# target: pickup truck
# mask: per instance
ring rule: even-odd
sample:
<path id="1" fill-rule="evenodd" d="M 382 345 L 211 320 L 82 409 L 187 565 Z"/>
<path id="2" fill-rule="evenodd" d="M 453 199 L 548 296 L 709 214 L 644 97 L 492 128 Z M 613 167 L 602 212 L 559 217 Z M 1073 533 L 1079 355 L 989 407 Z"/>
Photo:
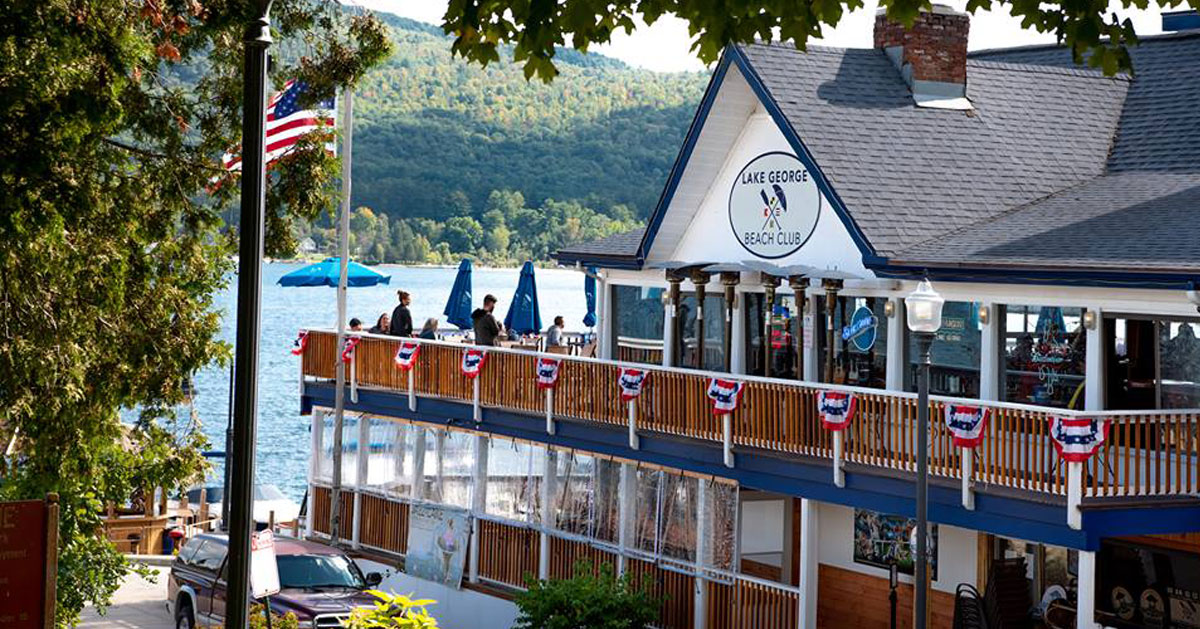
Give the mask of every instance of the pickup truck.
<path id="1" fill-rule="evenodd" d="M 378 585 L 383 577 L 378 573 L 363 574 L 355 562 L 339 550 L 325 545 L 288 538 L 276 538 L 276 551 L 281 591 L 269 598 L 270 607 L 275 614 L 295 613 L 301 629 L 338 628 L 354 608 L 372 606 L 376 600 L 364 591 Z M 228 542 L 227 535 L 202 534 L 189 539 L 172 563 L 167 585 L 167 607 L 175 621 L 176 629 L 194 629 L 199 626 L 224 625 L 226 609 L 226 570 Z"/>

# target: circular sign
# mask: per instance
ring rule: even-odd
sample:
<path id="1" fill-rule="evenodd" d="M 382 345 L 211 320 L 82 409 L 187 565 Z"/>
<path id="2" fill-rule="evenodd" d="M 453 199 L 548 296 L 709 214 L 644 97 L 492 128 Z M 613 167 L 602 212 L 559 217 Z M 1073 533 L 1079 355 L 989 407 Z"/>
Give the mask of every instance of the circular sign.
<path id="1" fill-rule="evenodd" d="M 769 259 L 782 258 L 799 250 L 808 240 L 815 229 L 822 202 L 822 196 L 808 168 L 794 155 L 781 152 L 772 152 L 760 155 L 749 162 L 738 174 L 731 188 L 728 210 L 731 228 L 738 242 L 748 251 L 756 256 Z"/>
<path id="2" fill-rule="evenodd" d="M 876 342 L 878 321 L 871 309 L 865 306 L 860 306 L 854 311 L 849 324 L 842 328 L 842 341 L 850 341 L 860 352 L 868 352 Z"/>

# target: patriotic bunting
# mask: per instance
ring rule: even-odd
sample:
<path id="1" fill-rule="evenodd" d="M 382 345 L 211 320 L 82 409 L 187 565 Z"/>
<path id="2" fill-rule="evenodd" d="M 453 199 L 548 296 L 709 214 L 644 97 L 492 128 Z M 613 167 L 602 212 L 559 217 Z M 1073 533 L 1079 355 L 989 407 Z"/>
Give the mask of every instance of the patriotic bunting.
<path id="1" fill-rule="evenodd" d="M 293 346 L 290 352 L 294 355 L 302 355 L 306 349 L 308 342 L 308 331 L 301 331 L 293 342 Z"/>
<path id="2" fill-rule="evenodd" d="M 1084 462 L 1096 453 L 1107 437 L 1109 425 L 1108 420 L 1090 419 L 1084 418 L 1080 419 L 1052 418 L 1050 432 L 1056 449 L 1060 457 L 1067 462 Z"/>
<path id="3" fill-rule="evenodd" d="M 341 353 L 342 362 L 349 363 L 354 358 L 355 350 L 362 337 L 350 335 L 345 337 Z"/>
<path id="4" fill-rule="evenodd" d="M 548 357 L 540 357 L 536 365 L 537 387 L 545 389 L 553 389 L 557 382 L 562 360 Z"/>
<path id="5" fill-rule="evenodd" d="M 727 380 L 715 377 L 710 379 L 710 383 L 707 392 L 708 398 L 712 401 L 714 414 L 719 415 L 732 413 L 737 408 L 744 389 L 744 383 L 739 381 Z"/>
<path id="6" fill-rule="evenodd" d="M 833 431 L 841 431 L 847 427 L 856 410 L 855 396 L 851 393 L 836 391 L 821 391 L 818 396 L 817 403 L 823 426 L 827 429 Z"/>
<path id="7" fill-rule="evenodd" d="M 414 368 L 420 352 L 420 343 L 413 341 L 402 341 L 394 357 L 394 362 L 397 368 L 403 371 L 408 371 Z"/>
<path id="8" fill-rule="evenodd" d="M 624 402 L 628 402 L 640 396 L 644 388 L 649 372 L 642 370 L 627 368 L 623 368 L 619 378 L 618 383 L 620 390 L 620 399 Z"/>
<path id="9" fill-rule="evenodd" d="M 946 404 L 945 409 L 945 418 L 946 424 L 952 435 L 952 441 L 954 446 L 973 449 L 981 443 L 990 410 L 984 407 L 953 404 Z"/>
<path id="10" fill-rule="evenodd" d="M 462 373 L 469 378 L 476 378 L 481 372 L 486 360 L 486 351 L 474 348 L 468 348 L 463 351 L 461 366 Z"/>

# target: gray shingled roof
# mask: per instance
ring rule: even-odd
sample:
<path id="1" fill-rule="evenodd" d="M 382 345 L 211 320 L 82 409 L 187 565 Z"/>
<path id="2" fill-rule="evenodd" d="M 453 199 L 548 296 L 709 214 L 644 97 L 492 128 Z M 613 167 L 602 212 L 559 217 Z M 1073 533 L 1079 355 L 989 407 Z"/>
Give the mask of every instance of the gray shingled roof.
<path id="1" fill-rule="evenodd" d="M 618 257 L 630 257 L 636 255 L 645 231 L 644 226 L 635 229 L 603 238 L 598 240 L 571 246 L 558 251 L 555 257 L 564 262 L 573 262 L 577 260 L 594 260 L 599 258 Z"/>

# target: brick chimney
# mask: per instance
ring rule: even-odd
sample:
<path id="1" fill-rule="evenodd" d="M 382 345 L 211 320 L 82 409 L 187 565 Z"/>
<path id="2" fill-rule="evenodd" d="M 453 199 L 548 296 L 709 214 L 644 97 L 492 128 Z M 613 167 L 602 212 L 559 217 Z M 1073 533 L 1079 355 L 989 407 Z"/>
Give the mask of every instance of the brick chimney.
<path id="1" fill-rule="evenodd" d="M 969 25 L 969 16 L 944 5 L 934 4 L 931 10 L 921 12 L 910 28 L 887 18 L 884 8 L 878 11 L 874 29 L 874 45 L 888 54 L 912 89 L 914 99 L 919 106 L 934 101 L 966 100 L 966 62 Z"/>

